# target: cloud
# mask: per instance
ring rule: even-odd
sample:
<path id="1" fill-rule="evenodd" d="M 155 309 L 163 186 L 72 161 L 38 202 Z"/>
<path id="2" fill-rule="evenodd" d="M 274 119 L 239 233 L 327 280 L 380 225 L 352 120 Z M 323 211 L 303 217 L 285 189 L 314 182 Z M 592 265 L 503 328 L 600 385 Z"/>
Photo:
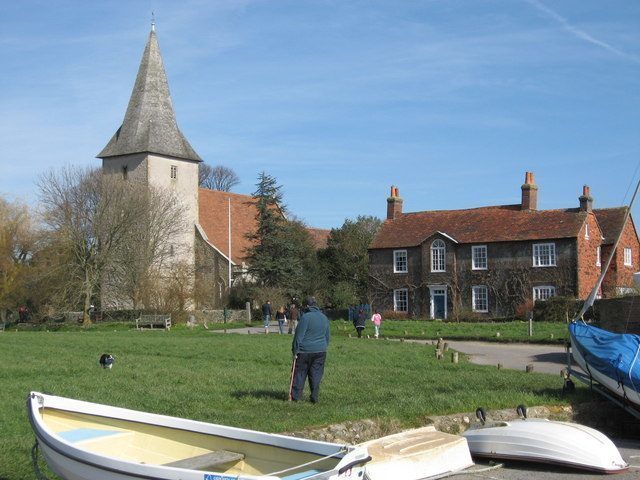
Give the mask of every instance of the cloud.
<path id="1" fill-rule="evenodd" d="M 582 40 L 597 46 L 614 54 L 632 61 L 636 63 L 640 63 L 640 59 L 636 56 L 625 52 L 603 41 L 596 38 L 571 24 L 568 20 L 538 0 L 525 0 L 525 1 L 557 22 L 567 31 L 576 37 Z"/>

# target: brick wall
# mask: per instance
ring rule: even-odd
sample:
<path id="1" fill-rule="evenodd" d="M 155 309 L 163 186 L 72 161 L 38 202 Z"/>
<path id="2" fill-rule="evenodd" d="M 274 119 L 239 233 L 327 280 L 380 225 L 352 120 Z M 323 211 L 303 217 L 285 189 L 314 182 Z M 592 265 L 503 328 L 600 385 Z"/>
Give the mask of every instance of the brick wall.
<path id="1" fill-rule="evenodd" d="M 619 333 L 631 333 L 640 334 L 640 296 L 627 296 L 623 297 L 596 300 L 594 304 L 594 308 L 599 325 L 602 328 L 609 331 Z"/>
<path id="2" fill-rule="evenodd" d="M 601 266 L 597 266 L 597 248 L 601 245 L 602 234 L 594 214 L 590 213 L 577 238 L 577 294 L 578 298 L 583 299 L 587 298 L 596 283 L 601 271 Z M 585 228 L 588 226 L 589 232 L 588 238 L 585 238 Z"/>
<path id="3" fill-rule="evenodd" d="M 603 283 L 603 296 L 611 297 L 616 296 L 616 287 L 625 287 L 634 288 L 633 273 L 640 271 L 640 246 L 633 222 L 631 219 L 626 225 L 618 247 Z M 632 249 L 632 266 L 624 266 L 624 247 Z M 612 246 L 603 247 L 602 258 L 603 267 L 608 258 Z"/>

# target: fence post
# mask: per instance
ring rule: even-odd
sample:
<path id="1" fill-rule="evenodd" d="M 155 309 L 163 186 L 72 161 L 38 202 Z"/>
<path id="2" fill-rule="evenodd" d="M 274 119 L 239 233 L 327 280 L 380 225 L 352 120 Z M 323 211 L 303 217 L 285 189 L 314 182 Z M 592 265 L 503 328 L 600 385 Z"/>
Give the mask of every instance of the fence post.
<path id="1" fill-rule="evenodd" d="M 531 311 L 528 312 L 529 322 L 529 337 L 532 337 L 533 335 L 533 312 Z"/>

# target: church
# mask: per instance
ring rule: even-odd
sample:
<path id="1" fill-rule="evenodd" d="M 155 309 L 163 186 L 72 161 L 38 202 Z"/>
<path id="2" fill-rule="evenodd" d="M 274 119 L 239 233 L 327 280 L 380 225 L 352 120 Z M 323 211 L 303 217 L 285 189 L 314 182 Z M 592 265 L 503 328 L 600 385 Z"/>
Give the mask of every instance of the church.
<path id="1" fill-rule="evenodd" d="M 256 210 L 251 196 L 202 188 L 198 184 L 198 166 L 203 162 L 178 127 L 154 24 L 153 23 L 142 58 L 133 89 L 122 124 L 97 156 L 102 162 L 103 174 L 134 180 L 142 184 L 171 189 L 183 203 L 186 227 L 180 241 L 180 261 L 189 266 L 193 274 L 193 283 L 205 291 L 205 300 L 198 308 L 221 308 L 232 282 L 246 271 L 245 252 L 250 245 L 246 235 L 256 229 Z M 326 246 L 329 230 L 309 229 L 317 248 Z M 110 304 L 111 308 L 126 308 L 126 305 Z"/>

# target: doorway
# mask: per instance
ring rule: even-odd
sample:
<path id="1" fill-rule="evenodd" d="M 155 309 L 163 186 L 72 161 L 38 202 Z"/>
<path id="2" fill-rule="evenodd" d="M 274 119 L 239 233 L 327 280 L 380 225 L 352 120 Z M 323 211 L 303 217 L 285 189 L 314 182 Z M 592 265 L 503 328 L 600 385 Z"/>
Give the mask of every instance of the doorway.
<path id="1" fill-rule="evenodd" d="M 429 287 L 431 300 L 430 305 L 430 319 L 447 319 L 447 285 L 435 285 Z"/>

